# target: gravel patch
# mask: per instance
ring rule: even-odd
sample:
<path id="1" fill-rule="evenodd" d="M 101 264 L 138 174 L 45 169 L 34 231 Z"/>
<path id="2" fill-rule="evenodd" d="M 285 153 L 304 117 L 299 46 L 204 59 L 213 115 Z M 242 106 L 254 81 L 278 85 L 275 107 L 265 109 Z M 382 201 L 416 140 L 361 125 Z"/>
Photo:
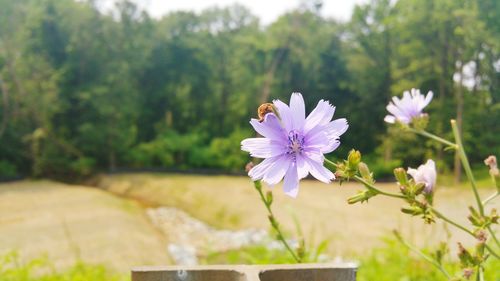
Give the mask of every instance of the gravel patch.
<path id="1" fill-rule="evenodd" d="M 169 242 L 166 249 L 176 264 L 183 265 L 194 265 L 198 264 L 198 257 L 213 252 L 222 252 L 241 248 L 246 246 L 267 243 L 271 240 L 267 232 L 261 229 L 247 229 L 235 231 L 216 229 L 193 217 L 183 211 L 176 208 L 166 207 L 161 207 L 157 208 L 150 208 L 145 211 L 152 222 L 166 237 Z"/>

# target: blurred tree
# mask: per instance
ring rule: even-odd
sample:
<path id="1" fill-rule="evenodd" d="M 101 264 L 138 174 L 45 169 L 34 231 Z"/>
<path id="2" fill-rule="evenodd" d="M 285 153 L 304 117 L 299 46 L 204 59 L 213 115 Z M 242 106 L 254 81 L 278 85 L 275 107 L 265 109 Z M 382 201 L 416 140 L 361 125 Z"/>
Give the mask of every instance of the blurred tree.
<path id="1" fill-rule="evenodd" d="M 258 104 L 278 98 L 288 101 L 291 91 L 303 92 L 309 112 L 320 99 L 330 100 L 337 107 L 336 118 L 347 117 L 351 128 L 342 138 L 343 146 L 333 155 L 340 155 L 353 146 L 372 156 L 382 156 L 385 161 L 374 160 L 385 173 L 394 157 L 404 157 L 405 163 L 415 165 L 437 153 L 442 168 L 452 168 L 453 158 L 435 147 L 417 150 L 413 144 L 422 139 L 405 136 L 384 126 L 385 106 L 392 96 L 414 87 L 436 92 L 435 100 L 429 107 L 432 120 L 430 129 L 449 138 L 448 119 L 455 118 L 460 122 L 466 144 L 474 150 L 471 159 L 477 164 L 488 154 L 499 154 L 500 84 L 500 5 L 495 0 L 374 0 L 356 7 L 349 23 L 340 23 L 322 16 L 322 1 L 306 0 L 267 26 L 262 26 L 257 18 L 241 5 L 208 9 L 201 12 L 174 12 L 155 20 L 129 0 L 120 0 L 111 12 L 103 12 L 100 1 L 44 0 L 0 1 L 0 176 L 15 173 L 68 178 L 89 175 L 94 171 L 124 167 L 216 168 L 240 172 L 246 160 L 239 150 L 239 140 L 249 133 L 248 118 L 255 117 Z"/>

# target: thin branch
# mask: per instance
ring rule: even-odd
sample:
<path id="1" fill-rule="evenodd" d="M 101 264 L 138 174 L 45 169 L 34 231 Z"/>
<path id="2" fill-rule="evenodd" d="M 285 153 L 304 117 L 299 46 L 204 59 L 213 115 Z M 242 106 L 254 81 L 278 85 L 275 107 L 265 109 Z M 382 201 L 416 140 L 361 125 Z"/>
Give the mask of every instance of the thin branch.
<path id="1" fill-rule="evenodd" d="M 394 233 L 399 242 L 401 243 L 409 249 L 414 252 L 418 254 L 424 259 L 433 265 L 449 279 L 451 279 L 451 276 L 441 264 L 431 257 L 427 255 L 415 247 L 404 240 L 400 234 L 396 231 L 394 231 Z"/>
<path id="2" fill-rule="evenodd" d="M 475 179 L 472 173 L 471 167 L 464 149 L 458 128 L 455 120 L 451 120 L 451 124 L 456 143 L 460 158 L 467 176 L 471 184 L 472 189 L 481 215 L 484 216 L 484 209 L 477 188 Z"/>
<path id="3" fill-rule="evenodd" d="M 496 192 L 489 196 L 489 197 L 482 201 L 482 205 L 484 206 L 487 205 L 487 204 L 498 196 L 500 195 L 500 191 L 496 191 Z"/>
<path id="4" fill-rule="evenodd" d="M 450 147 L 454 149 L 457 149 L 457 144 L 456 144 L 445 139 L 430 133 L 423 130 L 419 130 L 411 128 L 408 128 L 408 130 L 415 133 L 426 137 L 437 141 Z"/>
<path id="5" fill-rule="evenodd" d="M 406 197 L 402 195 L 394 193 L 386 192 L 381 190 L 377 188 L 372 184 L 368 182 L 361 177 L 357 176 L 354 176 L 354 179 L 359 182 L 366 186 L 367 188 L 376 192 L 379 194 L 385 195 L 391 197 L 403 199 L 406 199 Z"/>
<path id="6" fill-rule="evenodd" d="M 262 191 L 262 186 L 260 181 L 254 181 L 254 185 L 260 196 L 261 200 L 264 204 L 268 212 L 271 224 L 273 228 L 277 233 L 278 240 L 282 243 L 287 250 L 292 256 L 294 260 L 298 263 L 299 263 L 303 262 L 301 260 L 296 254 L 285 239 L 277 221 L 276 221 L 275 217 L 271 208 L 271 204 L 267 201 Z"/>
<path id="7" fill-rule="evenodd" d="M 470 230 L 456 222 L 448 218 L 444 215 L 432 207 L 430 205 L 429 207 L 436 216 L 441 219 L 458 228 L 462 230 L 472 236 L 476 238 L 476 235 Z M 495 252 L 489 245 L 485 244 L 485 248 L 495 257 L 500 259 L 500 255 Z M 496 239 L 496 238 L 497 237 L 493 238 Z"/>

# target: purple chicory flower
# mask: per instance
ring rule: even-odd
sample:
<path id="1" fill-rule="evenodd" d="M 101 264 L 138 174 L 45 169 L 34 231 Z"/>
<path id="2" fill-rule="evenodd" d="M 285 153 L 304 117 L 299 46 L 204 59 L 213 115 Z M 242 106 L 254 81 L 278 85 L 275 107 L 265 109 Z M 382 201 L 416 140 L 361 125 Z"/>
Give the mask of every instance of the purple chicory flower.
<path id="1" fill-rule="evenodd" d="M 389 103 L 386 108 L 392 115 L 387 115 L 383 120 L 389 123 L 394 123 L 398 121 L 405 124 L 409 124 L 413 118 L 423 116 L 422 110 L 429 104 L 433 97 L 433 94 L 430 90 L 426 96 L 421 94 L 419 89 L 411 89 L 411 92 L 405 91 L 402 99 L 395 97 L 392 98 L 392 102 Z"/>
<path id="2" fill-rule="evenodd" d="M 413 178 L 416 183 L 422 183 L 425 185 L 424 192 L 428 194 L 432 192 L 436 183 L 436 179 L 437 175 L 435 163 L 434 161 L 429 159 L 424 165 L 420 165 L 417 169 L 409 168 L 408 172 Z"/>
<path id="3" fill-rule="evenodd" d="M 250 123 L 253 127 L 264 138 L 249 138 L 241 141 L 241 149 L 250 153 L 251 157 L 266 158 L 262 162 L 251 169 L 248 174 L 254 180 L 262 180 L 271 186 L 277 184 L 284 178 L 284 192 L 291 197 L 296 197 L 299 189 L 299 180 L 305 178 L 309 173 L 317 179 L 323 182 L 328 183 L 335 178 L 334 174 L 323 166 L 324 158 L 323 154 L 332 152 L 340 145 L 339 138 L 348 128 L 347 120 L 343 118 L 331 121 L 334 114 L 335 108 L 327 101 L 321 100 L 306 119 L 305 114 L 305 105 L 301 93 L 292 93 L 289 106 L 279 100 L 274 100 L 273 104 L 277 114 L 268 112 L 260 123 L 258 119 L 251 119 Z"/>

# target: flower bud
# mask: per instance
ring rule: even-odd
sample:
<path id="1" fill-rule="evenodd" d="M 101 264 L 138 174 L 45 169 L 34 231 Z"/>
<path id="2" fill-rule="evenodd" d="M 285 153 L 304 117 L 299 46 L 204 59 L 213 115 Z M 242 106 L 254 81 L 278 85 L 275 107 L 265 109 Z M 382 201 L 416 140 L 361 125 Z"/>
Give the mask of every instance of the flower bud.
<path id="1" fill-rule="evenodd" d="M 424 113 L 419 116 L 412 119 L 412 124 L 415 129 L 420 130 L 425 130 L 429 122 L 429 119 L 428 114 Z"/>
<path id="2" fill-rule="evenodd" d="M 417 206 L 405 206 L 407 207 L 402 207 L 401 210 L 404 213 L 409 214 L 413 216 L 419 215 L 424 213 L 423 209 Z"/>
<path id="3" fill-rule="evenodd" d="M 497 190 L 500 191 L 500 171 L 499 171 L 496 157 L 494 155 L 490 155 L 489 157 L 484 160 L 485 166 L 486 164 L 489 168 L 489 172 L 493 181 L 496 186 Z"/>
<path id="4" fill-rule="evenodd" d="M 424 164 L 419 166 L 418 169 L 408 168 L 408 172 L 413 178 L 416 183 L 421 183 L 425 184 L 424 193 L 428 194 L 432 193 L 436 184 L 436 178 L 437 176 L 435 163 L 433 160 L 429 160 Z"/>
<path id="5" fill-rule="evenodd" d="M 354 150 L 354 149 L 350 151 L 348 157 L 348 166 L 353 169 L 356 169 L 361 160 L 361 154 L 358 150 Z"/>
<path id="6" fill-rule="evenodd" d="M 458 244 L 458 256 L 463 266 L 466 266 L 472 263 L 473 261 L 472 255 L 466 250 L 460 242 Z"/>
<path id="7" fill-rule="evenodd" d="M 355 195 L 349 198 L 348 199 L 348 204 L 353 204 L 366 201 L 373 196 L 368 190 L 364 190 L 366 191 L 361 191 Z"/>
<path id="8" fill-rule="evenodd" d="M 467 216 L 468 219 L 472 224 L 473 225 L 477 227 L 481 226 L 482 224 L 482 222 L 478 219 L 475 217 L 471 215 Z"/>
<path id="9" fill-rule="evenodd" d="M 417 183 L 415 186 L 415 193 L 416 195 L 420 194 L 424 191 L 425 187 L 426 187 L 424 183 Z"/>
<path id="10" fill-rule="evenodd" d="M 470 213 L 471 213 L 468 217 L 469 221 L 475 226 L 480 227 L 484 225 L 485 223 L 485 221 L 483 217 L 471 206 L 469 206 Z"/>
<path id="11" fill-rule="evenodd" d="M 278 226 L 278 222 L 276 220 L 273 215 L 269 215 L 268 218 L 272 226 L 274 227 Z"/>
<path id="12" fill-rule="evenodd" d="M 481 242 L 486 242 L 487 238 L 487 235 L 485 231 L 483 230 L 481 230 L 477 232 L 476 235 L 475 234 L 477 240 Z"/>
<path id="13" fill-rule="evenodd" d="M 471 267 L 463 269 L 463 274 L 464 278 L 469 279 L 471 279 L 469 278 L 473 275 L 474 271 L 473 268 L 469 268 Z"/>
<path id="14" fill-rule="evenodd" d="M 485 241 L 479 241 L 476 245 L 476 254 L 478 257 L 482 257 L 484 255 L 485 249 Z"/>
<path id="15" fill-rule="evenodd" d="M 254 183 L 254 187 L 258 190 L 260 191 L 262 188 L 262 184 L 260 180 L 255 181 L 252 183 Z"/>
<path id="16" fill-rule="evenodd" d="M 493 208 L 490 213 L 490 220 L 492 224 L 497 224 L 498 222 L 499 217 L 497 213 L 497 210 L 494 208 Z"/>
<path id="17" fill-rule="evenodd" d="M 266 194 L 266 201 L 268 205 L 271 205 L 273 201 L 273 195 L 271 191 L 268 191 Z"/>
<path id="18" fill-rule="evenodd" d="M 245 170 L 247 173 L 251 171 L 250 170 L 254 167 L 254 163 L 252 162 L 248 162 L 245 166 Z"/>
<path id="19" fill-rule="evenodd" d="M 394 169 L 394 174 L 397 181 L 401 186 L 407 186 L 408 182 L 407 174 L 405 170 L 405 169 L 401 168 L 398 168 Z"/>
<path id="20" fill-rule="evenodd" d="M 496 177 L 500 175 L 500 171 L 498 169 L 496 156 L 492 155 L 489 156 L 489 157 L 484 160 L 485 165 L 489 166 L 490 170 L 489 171 L 492 176 Z"/>
<path id="21" fill-rule="evenodd" d="M 369 169 L 367 165 L 363 162 L 360 162 L 358 165 L 358 169 L 362 177 L 367 181 L 371 183 L 373 183 L 373 178 L 372 174 Z"/>

